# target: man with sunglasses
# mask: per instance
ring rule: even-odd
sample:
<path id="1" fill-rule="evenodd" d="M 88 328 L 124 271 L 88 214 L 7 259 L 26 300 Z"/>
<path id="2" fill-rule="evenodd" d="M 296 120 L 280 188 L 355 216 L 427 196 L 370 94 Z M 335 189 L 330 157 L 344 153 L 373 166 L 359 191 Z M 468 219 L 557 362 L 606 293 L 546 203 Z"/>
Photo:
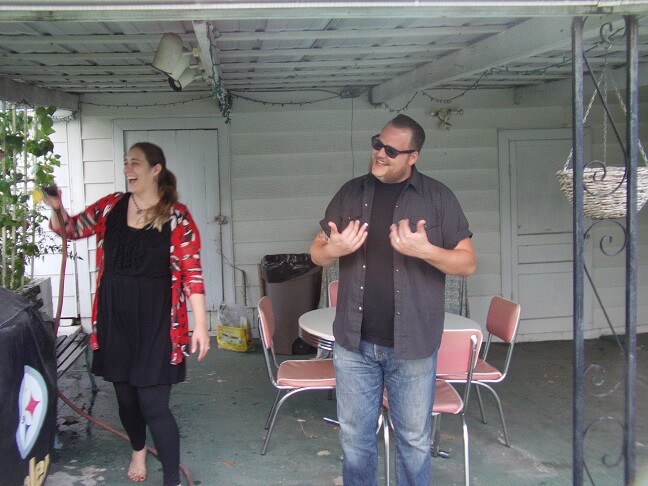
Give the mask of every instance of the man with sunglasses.
<path id="1" fill-rule="evenodd" d="M 387 390 L 396 438 L 396 480 L 398 485 L 429 485 L 431 481 L 431 413 L 435 390 L 436 358 L 444 326 L 444 291 L 446 274 L 468 276 L 476 270 L 476 259 L 467 220 L 454 194 L 443 184 L 418 172 L 415 165 L 425 138 L 424 129 L 409 116 L 399 115 L 386 124 L 379 134 L 371 138 L 372 151 L 369 174 L 353 179 L 342 186 L 330 203 L 320 224 L 322 230 L 314 240 L 310 249 L 313 262 L 326 267 L 338 259 L 340 274 L 336 315 L 333 327 L 335 339 L 334 353 L 338 418 L 340 422 L 340 439 L 344 455 L 343 478 L 345 486 L 376 486 L 378 460 L 376 430 L 382 402 L 383 388 Z"/>

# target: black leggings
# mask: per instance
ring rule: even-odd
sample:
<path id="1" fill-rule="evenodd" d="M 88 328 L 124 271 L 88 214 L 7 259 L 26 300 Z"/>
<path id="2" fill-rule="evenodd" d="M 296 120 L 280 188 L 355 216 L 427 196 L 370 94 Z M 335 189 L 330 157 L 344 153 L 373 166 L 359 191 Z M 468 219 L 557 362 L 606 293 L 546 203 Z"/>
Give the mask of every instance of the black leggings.
<path id="1" fill-rule="evenodd" d="M 120 419 L 129 437 L 133 450 L 138 451 L 145 447 L 147 424 L 150 431 L 162 465 L 165 486 L 175 486 L 180 484 L 179 470 L 180 458 L 180 447 L 179 430 L 175 419 L 169 407 L 171 385 L 158 385 L 147 387 L 135 387 L 126 382 L 114 383 L 119 409 Z"/>

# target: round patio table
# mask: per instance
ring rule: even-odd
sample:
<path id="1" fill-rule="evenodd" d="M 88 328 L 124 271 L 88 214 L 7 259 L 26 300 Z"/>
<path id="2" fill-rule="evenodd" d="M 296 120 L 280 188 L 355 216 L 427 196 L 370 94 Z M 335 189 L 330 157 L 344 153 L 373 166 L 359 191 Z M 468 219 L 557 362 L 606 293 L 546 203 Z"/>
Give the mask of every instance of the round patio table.
<path id="1" fill-rule="evenodd" d="M 301 315 L 298 320 L 299 326 L 299 335 L 305 342 L 320 349 L 329 351 L 333 349 L 334 338 L 332 328 L 336 310 L 336 307 L 326 307 L 309 311 Z M 444 330 L 457 329 L 481 329 L 480 325 L 475 321 L 463 316 L 445 312 Z"/>

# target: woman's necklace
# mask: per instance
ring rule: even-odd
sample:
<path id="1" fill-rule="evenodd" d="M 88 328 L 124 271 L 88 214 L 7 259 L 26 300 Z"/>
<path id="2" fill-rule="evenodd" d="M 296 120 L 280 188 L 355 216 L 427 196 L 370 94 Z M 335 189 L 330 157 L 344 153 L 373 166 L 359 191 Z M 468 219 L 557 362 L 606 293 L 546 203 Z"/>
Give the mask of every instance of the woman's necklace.
<path id="1" fill-rule="evenodd" d="M 138 216 L 143 214 L 144 212 L 144 210 L 138 206 L 136 199 L 134 194 L 132 197 L 132 199 L 134 204 L 136 208 L 136 213 Z"/>

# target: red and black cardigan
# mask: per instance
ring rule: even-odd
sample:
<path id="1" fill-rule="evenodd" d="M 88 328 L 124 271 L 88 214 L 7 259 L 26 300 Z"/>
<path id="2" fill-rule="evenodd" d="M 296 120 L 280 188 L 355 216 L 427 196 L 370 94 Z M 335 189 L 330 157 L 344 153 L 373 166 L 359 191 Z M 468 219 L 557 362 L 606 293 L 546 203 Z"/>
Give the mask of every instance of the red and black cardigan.
<path id="1" fill-rule="evenodd" d="M 181 364 L 188 353 L 187 346 L 190 341 L 187 308 L 187 300 L 191 294 L 205 294 L 200 255 L 200 238 L 198 230 L 186 206 L 177 202 L 170 213 L 171 233 L 170 252 L 171 286 L 171 302 L 170 333 L 172 348 L 170 362 L 174 365 Z M 96 332 L 99 288 L 104 270 L 103 243 L 105 235 L 107 216 L 125 193 L 118 192 L 104 197 L 88 207 L 82 213 L 69 217 L 65 224 L 66 236 L 71 239 L 78 239 L 96 235 L 96 264 L 97 270 L 96 291 L 92 306 L 92 333 L 90 339 L 91 348 L 96 351 L 100 346 Z"/>

